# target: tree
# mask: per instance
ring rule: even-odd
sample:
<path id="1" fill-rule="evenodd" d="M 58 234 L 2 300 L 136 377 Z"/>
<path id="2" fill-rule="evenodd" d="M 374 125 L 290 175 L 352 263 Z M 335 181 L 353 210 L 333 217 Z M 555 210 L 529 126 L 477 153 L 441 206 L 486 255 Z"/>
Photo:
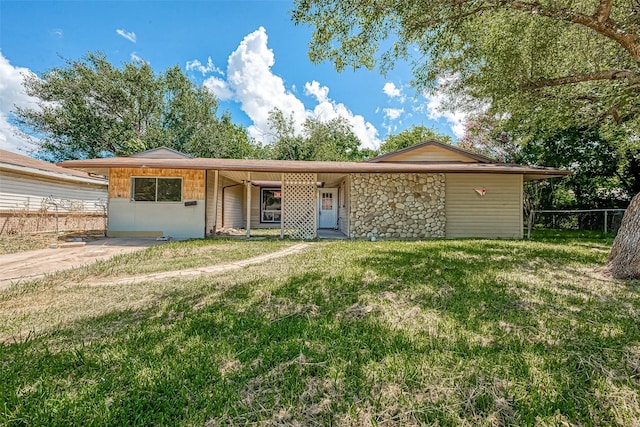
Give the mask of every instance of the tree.
<path id="1" fill-rule="evenodd" d="M 314 153 L 313 160 L 332 161 L 353 161 L 362 159 L 359 148 L 361 143 L 353 132 L 350 124 L 343 117 L 339 117 L 326 121 L 307 119 L 303 126 L 303 134 Z"/>
<path id="2" fill-rule="evenodd" d="M 266 157 L 278 160 L 312 160 L 312 154 L 310 148 L 305 142 L 301 135 L 297 134 L 295 128 L 295 120 L 293 116 L 285 117 L 284 113 L 278 108 L 274 108 L 269 114 L 268 121 L 272 141 L 271 145 L 264 148 L 269 151 Z"/>
<path id="3" fill-rule="evenodd" d="M 550 119 L 553 124 L 566 124 L 580 118 L 589 121 L 611 118 L 619 122 L 636 118 L 639 106 L 633 101 L 640 91 L 638 64 L 640 60 L 640 40 L 636 37 L 640 9 L 630 0 L 562 0 L 556 1 L 486 0 L 482 1 L 460 0 L 412 0 L 401 2 L 374 2 L 359 0 L 297 0 L 292 16 L 296 24 L 311 24 L 314 28 L 308 56 L 315 62 L 331 60 L 339 71 L 347 67 L 374 67 L 377 63 L 383 72 L 389 70 L 398 61 L 411 60 L 415 78 L 414 83 L 421 88 L 432 89 L 437 86 L 454 94 L 459 101 L 477 100 L 490 103 L 491 112 L 508 113 L 517 121 L 535 112 L 529 107 L 536 106 L 535 120 L 527 119 L 527 123 L 535 125 Z M 390 47 L 380 55 L 376 55 L 383 45 Z"/>
<path id="4" fill-rule="evenodd" d="M 291 116 L 287 117 L 280 109 L 276 108 L 269 113 L 269 122 L 270 134 L 273 141 L 267 149 L 266 157 L 281 160 L 332 161 L 355 161 L 362 160 L 375 155 L 372 150 L 360 149 L 361 142 L 354 134 L 350 124 L 344 118 L 339 117 L 326 121 L 308 118 L 302 125 L 301 133 L 296 132 L 294 118 Z"/>
<path id="5" fill-rule="evenodd" d="M 421 125 L 415 125 L 410 128 L 403 131 L 395 135 L 389 135 L 380 146 L 380 153 L 383 154 L 397 151 L 428 140 L 436 140 L 440 142 L 452 144 L 452 140 L 450 136 L 441 134 L 434 130 Z"/>
<path id="6" fill-rule="evenodd" d="M 128 62 L 116 69 L 101 53 L 89 53 L 79 60 L 68 60 L 64 66 L 46 71 L 41 78 L 27 75 L 24 83 L 26 92 L 39 100 L 36 108 L 18 108 L 15 112 L 19 123 L 32 134 L 37 135 L 40 148 L 55 160 L 112 156 L 124 156 L 150 148 L 165 146 L 197 156 L 230 157 L 246 157 L 251 155 L 251 143 L 244 129 L 232 123 L 228 115 L 217 116 L 218 103 L 214 96 L 204 88 L 193 84 L 176 65 L 157 76 L 149 65 L 143 62 Z"/>
<path id="7" fill-rule="evenodd" d="M 632 0 L 569 0 L 548 1 L 496 0 L 412 0 L 400 2 L 386 2 L 359 0 L 296 0 L 292 16 L 296 24 L 311 24 L 314 28 L 308 56 L 315 62 L 331 60 L 337 69 L 380 66 L 383 73 L 398 61 L 411 59 L 417 88 L 433 89 L 437 86 L 456 102 L 468 105 L 474 102 L 489 105 L 488 114 L 507 118 L 513 128 L 531 134 L 544 130 L 552 135 L 564 129 L 597 125 L 619 135 L 618 144 L 631 143 L 637 145 L 637 133 L 640 128 L 640 105 L 637 101 L 640 90 L 640 39 L 638 35 L 640 7 Z M 638 218 L 623 222 L 615 242 L 629 239 L 630 246 L 640 247 L 640 230 L 628 228 L 640 222 Z M 612 273 L 617 271 L 616 264 L 624 262 L 618 251 L 612 250 L 609 262 Z M 640 215 L 640 194 L 632 199 L 627 215 Z M 634 277 L 640 277 L 640 254 L 631 263 L 637 266 Z M 383 44 L 391 47 L 376 57 Z"/>

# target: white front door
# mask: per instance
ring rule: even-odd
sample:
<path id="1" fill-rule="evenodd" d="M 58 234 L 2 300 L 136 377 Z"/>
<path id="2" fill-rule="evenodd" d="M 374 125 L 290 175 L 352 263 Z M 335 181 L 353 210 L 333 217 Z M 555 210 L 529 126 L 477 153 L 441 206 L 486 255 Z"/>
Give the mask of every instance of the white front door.
<path id="1" fill-rule="evenodd" d="M 338 211 L 337 188 L 321 188 L 319 191 L 319 215 L 318 228 L 335 228 L 337 224 Z"/>

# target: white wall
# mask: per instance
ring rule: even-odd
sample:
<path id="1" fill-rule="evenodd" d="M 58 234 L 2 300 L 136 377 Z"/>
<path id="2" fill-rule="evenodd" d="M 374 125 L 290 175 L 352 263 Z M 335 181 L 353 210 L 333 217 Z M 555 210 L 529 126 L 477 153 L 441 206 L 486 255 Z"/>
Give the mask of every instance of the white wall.
<path id="1" fill-rule="evenodd" d="M 29 175 L 18 174 L 6 171 L 0 171 L 0 210 L 22 210 L 37 211 L 41 209 L 45 200 L 51 196 L 58 202 L 63 199 L 64 203 L 58 208 L 59 212 L 75 211 L 94 212 L 102 212 L 102 208 L 96 206 L 95 202 L 99 200 L 106 202 L 107 198 L 107 186 L 76 182 L 57 181 L 52 179 L 47 179 Z M 49 206 L 48 210 L 55 210 L 54 206 Z"/>
<path id="2" fill-rule="evenodd" d="M 201 238 L 205 236 L 205 200 L 198 200 L 196 206 L 184 206 L 184 203 L 178 202 L 157 203 L 153 202 L 133 202 L 128 199 L 112 198 L 109 202 L 109 213 L 108 234 L 112 236 L 119 235 L 126 235 L 135 236 L 137 231 L 142 236 L 149 232 L 156 232 L 160 235 L 169 236 L 176 239 Z"/>

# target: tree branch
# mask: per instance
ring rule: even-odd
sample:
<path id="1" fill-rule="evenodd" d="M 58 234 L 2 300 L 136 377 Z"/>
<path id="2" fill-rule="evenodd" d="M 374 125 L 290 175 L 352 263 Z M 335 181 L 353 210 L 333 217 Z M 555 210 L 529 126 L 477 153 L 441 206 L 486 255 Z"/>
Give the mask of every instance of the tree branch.
<path id="1" fill-rule="evenodd" d="M 547 79 L 540 79 L 529 83 L 524 86 L 528 89 L 538 89 L 563 85 L 580 83 L 589 81 L 612 80 L 627 80 L 635 84 L 638 82 L 639 78 L 636 72 L 629 70 L 611 70 L 605 71 L 576 75 Z"/>
<path id="2" fill-rule="evenodd" d="M 613 6 L 613 0 L 601 0 L 598 7 L 597 11 L 595 12 L 593 16 L 598 22 L 603 23 L 607 22 L 609 20 L 611 11 Z"/>
<path id="3" fill-rule="evenodd" d="M 546 7 L 537 2 L 528 2 L 517 0 L 508 1 L 507 6 L 517 10 L 523 11 L 584 26 L 591 29 L 604 36 L 614 41 L 631 54 L 632 57 L 635 61 L 640 62 L 640 45 L 635 34 L 628 33 L 621 28 L 617 27 L 615 22 L 610 19 L 610 14 L 613 4 L 613 0 L 601 0 L 597 10 L 593 15 L 587 15 L 579 13 L 567 8 L 558 8 Z"/>

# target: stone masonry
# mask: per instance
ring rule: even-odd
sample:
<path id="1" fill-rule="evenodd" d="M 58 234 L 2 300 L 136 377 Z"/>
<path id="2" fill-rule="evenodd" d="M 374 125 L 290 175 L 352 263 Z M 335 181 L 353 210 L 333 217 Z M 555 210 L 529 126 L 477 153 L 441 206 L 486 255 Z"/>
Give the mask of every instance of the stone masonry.
<path id="1" fill-rule="evenodd" d="M 406 173 L 397 173 L 393 174 L 351 174 L 351 238 L 360 239 L 368 239 L 374 238 L 388 239 L 445 238 L 445 175 L 441 173 L 428 174 Z"/>

